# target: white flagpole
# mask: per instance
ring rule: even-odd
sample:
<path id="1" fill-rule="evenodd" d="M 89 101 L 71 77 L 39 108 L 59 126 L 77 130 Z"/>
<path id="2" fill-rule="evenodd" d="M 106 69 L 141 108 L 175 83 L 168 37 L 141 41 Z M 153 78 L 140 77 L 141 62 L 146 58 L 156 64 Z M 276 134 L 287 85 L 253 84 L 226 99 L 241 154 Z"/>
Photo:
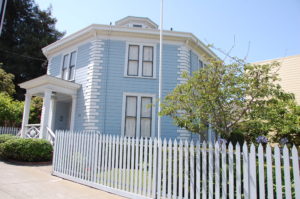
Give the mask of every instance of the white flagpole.
<path id="1" fill-rule="evenodd" d="M 161 110 L 162 92 L 162 60 L 163 36 L 163 0 L 161 0 L 160 17 L 160 50 L 159 71 L 159 95 L 158 108 L 158 112 L 159 114 Z M 162 137 L 161 136 L 161 117 L 162 116 L 158 115 L 158 138 Z"/>
<path id="2" fill-rule="evenodd" d="M 7 0 L 3 0 L 2 2 L 1 0 L 2 4 L 0 4 L 0 34 L 1 36 L 4 21 L 5 13 L 6 8 Z"/>

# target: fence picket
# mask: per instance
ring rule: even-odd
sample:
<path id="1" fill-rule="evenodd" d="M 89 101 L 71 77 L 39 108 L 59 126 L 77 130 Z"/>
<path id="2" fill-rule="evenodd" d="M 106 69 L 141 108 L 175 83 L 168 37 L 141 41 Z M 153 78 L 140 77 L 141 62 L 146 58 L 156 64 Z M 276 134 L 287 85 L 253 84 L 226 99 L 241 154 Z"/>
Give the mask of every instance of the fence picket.
<path id="1" fill-rule="evenodd" d="M 234 173 L 233 173 L 234 171 L 233 166 L 234 168 L 233 161 L 233 147 L 231 142 L 230 141 L 228 149 L 229 153 L 228 158 L 228 166 L 229 174 L 228 178 L 229 182 L 229 199 L 233 199 L 234 197 Z"/>
<path id="2" fill-rule="evenodd" d="M 173 167 L 173 191 L 172 195 L 173 193 L 173 198 L 176 199 L 177 197 L 177 179 L 178 181 L 177 175 L 178 177 L 177 168 L 178 163 L 177 161 L 177 157 L 178 153 L 177 149 L 178 147 L 177 140 L 175 140 L 174 143 L 174 152 Z"/>
<path id="3" fill-rule="evenodd" d="M 194 180 L 195 176 L 194 167 L 195 166 L 194 161 L 194 144 L 192 140 L 189 149 L 190 147 L 190 194 L 189 198 L 192 199 L 194 199 L 194 190 L 195 184 Z"/>
<path id="4" fill-rule="evenodd" d="M 213 197 L 213 170 L 214 166 L 213 159 L 213 151 L 212 142 L 209 142 L 208 155 L 209 159 L 208 164 L 208 180 L 209 184 L 208 189 L 209 199 L 212 199 Z"/>
<path id="5" fill-rule="evenodd" d="M 168 198 L 171 199 L 172 197 L 172 149 L 173 151 L 172 147 L 172 143 L 171 138 L 168 143 Z"/>
<path id="6" fill-rule="evenodd" d="M 130 174 L 131 170 L 130 170 L 131 154 L 131 138 L 128 138 L 127 143 L 127 154 L 124 155 L 127 155 L 127 161 L 126 174 L 127 172 L 126 181 L 126 190 L 129 191 L 130 191 Z"/>
<path id="7" fill-rule="evenodd" d="M 244 197 L 245 199 L 249 199 L 249 165 L 248 167 L 249 163 L 249 159 L 247 143 L 245 142 L 243 145 L 243 189 Z"/>
<path id="8" fill-rule="evenodd" d="M 178 195 L 180 199 L 181 199 L 183 195 L 182 190 L 183 192 L 183 144 L 181 139 L 179 142 L 179 174 L 178 172 L 179 176 L 179 180 L 178 187 L 179 185 Z"/>
<path id="9" fill-rule="evenodd" d="M 130 173 L 131 171 L 130 184 L 130 191 L 133 192 L 134 192 L 134 173 L 135 175 L 134 164 L 135 162 L 134 161 L 136 157 L 134 156 L 135 152 L 135 140 L 136 139 L 132 138 L 131 143 L 131 168 Z"/>
<path id="10" fill-rule="evenodd" d="M 220 147 L 218 142 L 216 142 L 215 145 L 215 152 L 214 150 L 215 154 L 215 198 L 220 198 Z"/>
<path id="11" fill-rule="evenodd" d="M 143 141 L 144 141 L 142 137 L 140 140 L 140 145 L 139 154 L 140 156 L 139 161 L 140 159 L 139 164 L 139 181 L 138 188 L 139 192 L 138 192 L 141 196 L 142 192 L 142 188 L 143 184 L 141 183 L 143 183 L 142 178 L 143 160 L 143 143 L 144 145 Z"/>
<path id="12" fill-rule="evenodd" d="M 153 174 L 152 189 L 152 198 L 155 198 L 156 196 L 157 190 L 156 190 L 158 178 L 157 180 L 157 151 L 158 147 L 157 149 L 158 142 L 157 144 L 157 140 L 156 138 L 154 139 L 153 152 L 154 150 L 153 155 Z"/>
<path id="13" fill-rule="evenodd" d="M 222 198 L 225 199 L 227 198 L 227 170 L 226 153 L 227 153 L 226 150 L 226 145 L 224 142 L 221 147 L 222 147 L 221 154 L 222 152 L 222 158 L 221 156 L 222 160 Z"/>
<path id="14" fill-rule="evenodd" d="M 135 165 L 135 180 L 134 193 L 138 194 L 136 193 L 138 193 L 138 182 L 139 184 L 138 179 L 138 168 L 139 152 L 139 145 L 140 143 L 138 138 L 136 139 L 135 152 L 135 158 L 136 156 Z"/>
<path id="15" fill-rule="evenodd" d="M 268 199 L 271 199 L 275 198 L 273 196 L 273 184 L 272 167 L 272 153 L 270 145 L 268 144 L 266 148 L 266 156 L 267 172 L 267 191 Z"/>
<path id="16" fill-rule="evenodd" d="M 110 186 L 113 187 L 114 187 L 115 181 L 114 182 L 115 178 L 115 174 L 116 176 L 115 171 L 116 171 L 115 166 L 116 159 L 115 155 L 116 151 L 115 153 L 116 143 L 116 138 L 117 137 L 113 136 L 112 141 L 112 158 L 111 173 L 111 182 Z"/>
<path id="17" fill-rule="evenodd" d="M 65 175 L 66 171 L 66 163 L 68 155 L 67 152 L 68 154 L 67 148 L 68 140 L 66 134 L 65 130 L 64 132 L 63 130 L 63 143 L 67 143 L 65 144 L 63 144 L 63 153 L 64 151 L 63 155 L 64 153 L 63 158 L 63 160 L 62 173 L 64 173 Z"/>
<path id="18" fill-rule="evenodd" d="M 255 147 L 252 143 L 250 147 L 249 162 L 249 175 L 250 173 L 249 180 L 249 197 L 252 199 L 256 199 L 257 197 L 257 191 L 256 174 L 256 156 Z"/>
<path id="19" fill-rule="evenodd" d="M 236 199 L 241 199 L 241 163 L 240 146 L 238 142 L 237 143 L 235 148 L 236 168 Z"/>
<path id="20" fill-rule="evenodd" d="M 105 154 L 104 167 L 105 165 L 104 170 L 104 185 L 105 185 L 109 184 L 107 183 L 108 171 L 108 156 L 109 150 L 108 152 L 109 146 L 109 135 L 106 135 L 106 139 L 105 140 L 106 144 L 105 149 Z"/>
<path id="21" fill-rule="evenodd" d="M 285 189 L 285 193 L 286 199 L 291 199 L 292 197 L 291 192 L 290 171 L 290 162 L 289 151 L 286 145 L 285 145 L 283 149 L 283 154 L 284 170 L 284 175 Z"/>
<path id="22" fill-rule="evenodd" d="M 80 141 L 79 136 L 79 132 L 76 132 L 75 135 L 76 140 L 75 143 L 75 154 L 76 154 L 74 158 L 74 173 L 75 171 L 74 176 L 76 178 L 78 178 L 79 171 L 79 167 L 80 161 L 78 156 L 79 152 L 79 145 Z M 57 133 L 56 135 L 55 146 L 57 142 Z"/>
<path id="23" fill-rule="evenodd" d="M 124 171 L 123 170 L 123 158 L 124 154 L 123 153 L 124 137 L 121 137 L 120 142 L 119 148 L 120 148 L 119 156 L 120 162 L 119 160 L 119 165 L 118 174 L 119 178 L 118 183 L 118 189 L 122 189 L 122 175 Z"/>
<path id="24" fill-rule="evenodd" d="M 145 195 L 146 197 L 147 191 L 147 178 L 148 174 L 147 170 L 148 162 L 148 139 L 145 139 L 144 152 L 144 163 L 143 161 L 144 166 L 143 177 L 144 177 L 143 186 L 142 185 L 143 189 L 143 195 Z"/>
<path id="25" fill-rule="evenodd" d="M 189 195 L 188 197 L 189 189 L 189 153 L 188 155 L 189 151 L 189 145 L 187 140 L 185 141 L 184 152 L 184 198 L 187 199 L 188 199 Z"/>
<path id="26" fill-rule="evenodd" d="M 98 154 L 99 154 L 97 166 L 97 170 L 96 174 L 97 172 L 97 177 L 96 182 L 100 184 L 101 182 L 100 183 L 101 171 L 101 156 L 102 152 L 101 154 L 102 150 L 102 134 L 99 134 L 98 143 L 99 143 L 98 146 Z"/>
<path id="27" fill-rule="evenodd" d="M 300 199 L 300 188 L 299 190 L 300 184 L 299 167 L 299 163 L 298 152 L 295 146 L 295 144 L 292 148 L 292 152 L 293 170 L 294 181 L 295 185 L 294 184 L 295 189 L 295 193 L 296 199 Z M 299 188 L 296 188 L 297 187 Z"/>
<path id="28" fill-rule="evenodd" d="M 150 138 L 149 143 L 149 164 L 148 168 L 149 166 L 148 182 L 148 190 L 147 197 L 150 197 L 151 196 L 152 188 L 152 178 L 156 176 L 153 176 L 152 174 L 153 160 L 152 160 L 153 144 L 152 138 Z"/>
<path id="29" fill-rule="evenodd" d="M 93 140 L 92 141 L 93 137 L 93 133 L 91 132 L 89 132 L 88 138 L 89 136 L 88 147 L 88 168 L 87 170 L 88 174 L 88 179 L 86 180 L 90 181 L 92 178 L 92 164 L 93 166 L 92 162 L 93 160 L 92 157 L 92 148 L 93 150 L 92 146 Z"/>
<path id="30" fill-rule="evenodd" d="M 163 183 L 162 188 L 162 198 L 166 198 L 166 189 L 167 173 L 167 143 L 166 139 L 164 139 L 163 144 L 163 164 L 162 162 L 163 167 L 162 174 L 163 172 L 162 185 Z"/>
<path id="31" fill-rule="evenodd" d="M 202 145 L 202 198 L 205 199 L 207 198 L 207 163 L 206 152 L 207 148 L 205 140 Z"/>
<path id="32" fill-rule="evenodd" d="M 111 159 L 112 155 L 112 137 L 110 134 L 109 139 L 108 154 L 108 161 L 107 172 L 106 176 L 107 174 L 107 186 L 111 186 L 111 167 L 112 157 Z"/>
<path id="33" fill-rule="evenodd" d="M 281 173 L 281 157 L 280 150 L 278 146 L 275 146 L 274 152 L 275 164 L 276 183 L 276 198 L 278 199 L 282 199 L 282 190 Z"/>
<path id="34" fill-rule="evenodd" d="M 83 132 L 80 132 L 80 151 L 79 149 L 80 153 L 80 164 L 79 169 L 80 175 L 79 173 L 79 178 L 82 179 L 84 178 L 84 163 L 85 159 L 83 158 L 85 158 L 84 154 L 83 150 L 84 152 L 84 139 L 83 139 L 84 137 Z"/>
<path id="35" fill-rule="evenodd" d="M 161 178 L 162 172 L 161 174 L 162 164 L 162 142 L 160 138 L 158 140 L 158 160 L 157 164 L 158 162 L 157 177 L 157 198 L 161 198 Z"/>
<path id="36" fill-rule="evenodd" d="M 200 142 L 198 141 L 196 145 L 196 199 L 200 199 L 201 195 L 200 197 L 201 191 L 201 182 L 200 178 L 201 176 L 200 174 L 201 170 L 200 170 L 201 168 L 200 163 L 201 165 L 201 161 L 200 157 L 201 159 L 200 153 L 201 155 L 200 146 Z"/>
<path id="37" fill-rule="evenodd" d="M 96 151 L 98 147 L 96 142 L 97 140 L 97 135 L 99 134 L 93 133 L 92 136 L 93 136 L 92 140 L 93 144 L 91 145 L 93 145 L 92 150 L 92 161 L 93 159 L 92 169 L 91 174 L 92 172 L 92 177 L 91 181 L 94 182 L 95 182 L 96 176 L 96 165 L 98 156 Z"/>
<path id="38" fill-rule="evenodd" d="M 264 174 L 264 153 L 263 148 L 261 144 L 259 144 L 258 151 L 258 166 L 259 174 L 258 172 L 259 178 L 259 197 L 260 199 L 264 199 L 265 197 L 265 191 Z"/>
<path id="39" fill-rule="evenodd" d="M 126 169 L 127 153 L 127 139 L 129 138 L 125 137 L 123 140 L 123 155 L 122 153 L 123 158 L 122 173 L 122 184 L 121 182 L 122 186 L 121 189 L 124 190 L 126 190 Z"/>

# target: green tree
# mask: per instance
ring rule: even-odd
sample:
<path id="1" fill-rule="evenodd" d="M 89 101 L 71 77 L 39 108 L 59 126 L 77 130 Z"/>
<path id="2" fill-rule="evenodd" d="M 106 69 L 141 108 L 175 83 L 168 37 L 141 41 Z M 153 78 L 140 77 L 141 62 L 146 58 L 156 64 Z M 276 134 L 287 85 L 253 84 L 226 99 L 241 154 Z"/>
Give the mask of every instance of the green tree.
<path id="1" fill-rule="evenodd" d="M 0 63 L 0 92 L 4 92 L 8 94 L 8 95 L 12 95 L 15 94 L 15 87 L 13 82 L 14 76 L 14 75 L 10 73 L 6 73 L 2 68 L 2 63 Z"/>
<path id="2" fill-rule="evenodd" d="M 299 137 L 299 120 L 291 119 L 293 107 L 296 107 L 293 94 L 284 92 L 278 83 L 279 79 L 276 70 L 279 64 L 275 63 L 263 65 L 253 65 L 240 62 L 229 64 L 216 60 L 211 60 L 207 66 L 193 73 L 193 75 L 184 74 L 183 77 L 187 79 L 187 83 L 178 86 L 170 93 L 166 97 L 162 105 L 161 115 L 167 115 L 172 117 L 178 126 L 183 127 L 192 132 L 199 133 L 205 138 L 208 126 L 210 126 L 220 135 L 225 138 L 229 138 L 233 132 L 241 132 L 249 137 L 254 134 L 266 134 L 270 132 L 285 132 L 290 130 L 283 130 L 288 127 L 295 130 Z M 274 116 L 279 119 L 274 120 Z M 281 112 L 279 106 L 284 112 Z"/>
<path id="3" fill-rule="evenodd" d="M 51 7 L 46 10 L 41 10 L 33 0 L 8 0 L 2 33 L 0 40 L 0 62 L 2 62 L 4 70 L 15 75 L 14 82 L 16 86 L 16 99 L 24 99 L 23 91 L 17 85 L 17 84 L 31 79 L 37 77 L 46 73 L 46 68 L 47 64 L 45 56 L 42 53 L 41 49 L 49 44 L 54 42 L 62 37 L 64 33 L 58 31 L 55 27 L 56 19 L 51 16 Z"/>
<path id="4" fill-rule="evenodd" d="M 3 92 L 1 92 L 0 95 L 0 126 L 18 127 L 21 125 L 22 119 L 22 115 L 24 103 L 19 101 L 15 100 L 7 94 Z"/>
<path id="5" fill-rule="evenodd" d="M 43 103 L 43 99 L 40 97 L 33 97 L 31 101 L 30 113 L 29 122 L 32 124 L 36 124 L 40 123 L 42 109 Z"/>

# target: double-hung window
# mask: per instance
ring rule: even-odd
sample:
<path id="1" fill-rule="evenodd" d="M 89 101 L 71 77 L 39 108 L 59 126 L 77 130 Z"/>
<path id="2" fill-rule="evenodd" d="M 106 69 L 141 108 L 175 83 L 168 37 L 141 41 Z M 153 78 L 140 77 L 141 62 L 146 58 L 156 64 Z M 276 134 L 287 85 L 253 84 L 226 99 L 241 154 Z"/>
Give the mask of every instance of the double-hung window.
<path id="1" fill-rule="evenodd" d="M 130 77 L 138 77 L 153 78 L 154 76 L 154 46 L 148 45 L 137 45 L 131 44 L 129 45 L 128 46 L 128 54 L 127 69 L 125 75 L 125 76 Z"/>
<path id="2" fill-rule="evenodd" d="M 76 57 L 76 51 L 74 51 L 68 54 L 65 54 L 63 57 L 62 70 L 61 75 L 62 79 L 67 80 L 74 80 L 75 69 Z"/>
<path id="3" fill-rule="evenodd" d="M 153 128 L 153 105 L 152 107 L 153 100 L 153 96 L 135 95 L 128 94 L 130 95 L 125 95 L 125 107 L 124 124 L 123 128 L 124 132 L 124 135 L 130 137 L 151 137 L 152 132 Z"/>
<path id="4" fill-rule="evenodd" d="M 198 69 L 202 69 L 203 67 L 203 61 L 199 59 L 198 68 Z"/>

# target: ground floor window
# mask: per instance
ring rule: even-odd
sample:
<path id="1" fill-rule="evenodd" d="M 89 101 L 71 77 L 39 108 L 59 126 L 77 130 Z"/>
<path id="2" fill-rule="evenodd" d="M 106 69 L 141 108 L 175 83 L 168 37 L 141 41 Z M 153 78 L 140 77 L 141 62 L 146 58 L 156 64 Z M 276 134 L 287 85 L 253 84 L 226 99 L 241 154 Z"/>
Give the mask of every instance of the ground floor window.
<path id="1" fill-rule="evenodd" d="M 130 137 L 151 137 L 153 129 L 153 119 L 154 109 L 153 105 L 154 97 L 149 95 L 137 94 L 125 94 L 124 97 L 123 108 L 125 109 L 123 115 L 124 115 L 123 119 L 124 123 L 123 127 L 124 135 Z"/>

